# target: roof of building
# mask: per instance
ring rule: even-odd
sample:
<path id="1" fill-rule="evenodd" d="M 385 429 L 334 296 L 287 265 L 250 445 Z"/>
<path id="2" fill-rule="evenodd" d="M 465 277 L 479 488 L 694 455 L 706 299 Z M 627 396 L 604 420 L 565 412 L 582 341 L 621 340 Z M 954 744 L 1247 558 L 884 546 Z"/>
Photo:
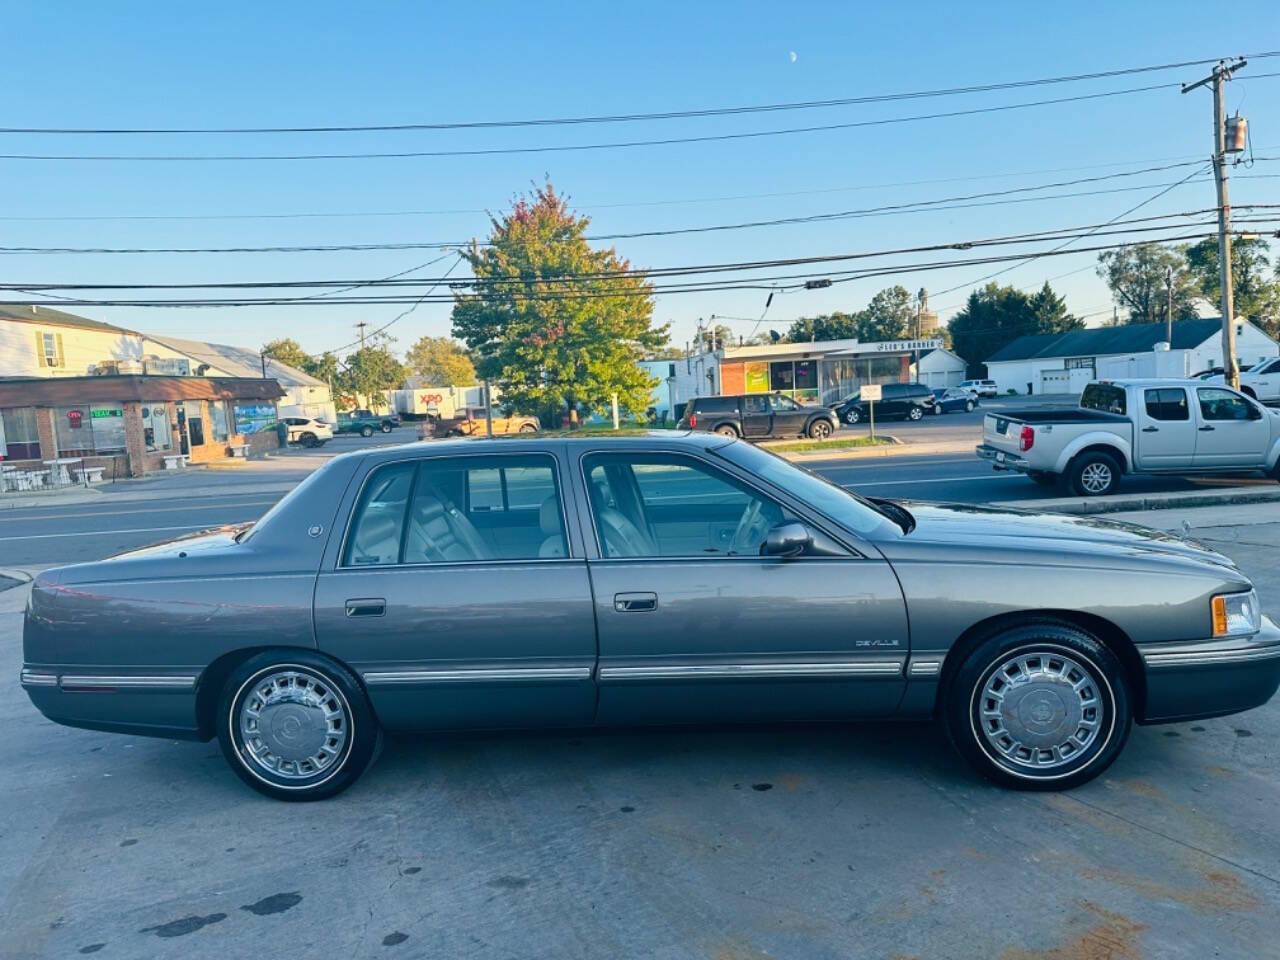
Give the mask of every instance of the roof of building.
<path id="1" fill-rule="evenodd" d="M 189 356 L 195 360 L 224 372 L 233 377 L 262 378 L 262 357 L 257 351 L 237 346 L 147 334 L 148 338 Z M 278 380 L 284 386 L 325 386 L 324 382 L 304 372 L 269 357 L 266 362 L 266 377 Z"/>
<path id="2" fill-rule="evenodd" d="M 1099 356 L 1148 352 L 1157 344 L 1168 340 L 1166 323 L 1152 323 L 1074 330 L 1065 333 L 1030 335 L 1017 338 L 987 359 L 986 363 L 1015 361 L 1045 358 Z M 1217 318 L 1178 321 L 1173 324 L 1171 349 L 1177 350 L 1197 348 L 1221 330 L 1221 321 Z"/>
<path id="3" fill-rule="evenodd" d="M 77 377 L 45 377 L 0 379 L 0 407 L 33 406 L 61 406 L 108 402 L 146 401 L 151 402 L 190 399 L 257 400 L 273 401 L 285 395 L 275 379 L 247 378 L 217 378 L 125 375 L 104 375 Z"/>
<path id="4" fill-rule="evenodd" d="M 23 306 L 0 306 L 0 320 L 6 320 L 52 326 L 71 327 L 103 331 L 114 331 L 133 332 L 117 326 L 67 313 L 41 305 Z"/>

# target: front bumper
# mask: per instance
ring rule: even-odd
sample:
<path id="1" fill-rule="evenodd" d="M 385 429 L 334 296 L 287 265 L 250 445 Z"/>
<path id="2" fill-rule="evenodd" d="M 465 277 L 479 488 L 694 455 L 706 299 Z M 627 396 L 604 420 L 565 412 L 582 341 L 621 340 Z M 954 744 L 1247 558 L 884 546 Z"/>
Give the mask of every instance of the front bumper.
<path id="1" fill-rule="evenodd" d="M 982 444 L 975 447 L 975 452 L 978 457 L 990 461 L 997 470 L 1006 469 L 1021 472 L 1027 472 L 1030 468 L 1027 460 L 1015 454 L 1009 453 L 987 444 Z"/>
<path id="2" fill-rule="evenodd" d="M 1146 683 L 1146 703 L 1141 722 L 1152 723 L 1197 719 L 1240 712 L 1265 704 L 1280 688 L 1280 627 L 1264 616 L 1261 630 L 1252 637 L 1139 646 L 1139 651 L 1144 667 Z"/>

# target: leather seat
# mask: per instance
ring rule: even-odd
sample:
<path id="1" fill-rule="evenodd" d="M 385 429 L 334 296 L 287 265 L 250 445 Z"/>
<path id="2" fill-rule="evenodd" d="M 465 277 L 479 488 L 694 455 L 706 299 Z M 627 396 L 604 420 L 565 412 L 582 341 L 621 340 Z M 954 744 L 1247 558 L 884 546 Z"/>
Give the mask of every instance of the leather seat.
<path id="1" fill-rule="evenodd" d="M 540 547 L 537 555 L 541 558 L 562 558 L 566 556 L 564 535 L 562 525 L 559 501 L 556 495 L 552 494 L 543 501 L 539 510 L 539 523 L 540 531 L 545 538 Z"/>
<path id="2" fill-rule="evenodd" d="M 405 554 L 405 562 L 460 562 L 494 559 L 487 544 L 473 525 L 447 498 L 435 491 L 419 490 L 414 499 Z"/>
<path id="3" fill-rule="evenodd" d="M 603 492 L 597 484 L 588 484 L 603 553 L 610 558 L 647 557 L 661 556 L 656 544 L 646 531 L 642 531 L 617 508 L 606 506 Z"/>

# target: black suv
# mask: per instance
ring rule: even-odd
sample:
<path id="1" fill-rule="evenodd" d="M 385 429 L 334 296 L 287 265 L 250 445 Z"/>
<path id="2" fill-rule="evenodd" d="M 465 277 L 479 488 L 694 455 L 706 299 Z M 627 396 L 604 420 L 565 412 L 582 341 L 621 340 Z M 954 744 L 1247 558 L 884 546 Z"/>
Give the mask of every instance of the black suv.
<path id="1" fill-rule="evenodd" d="M 775 437 L 807 436 L 816 439 L 827 439 L 838 429 L 839 424 L 832 411 L 824 407 L 802 405 L 786 396 L 775 394 L 747 394 L 749 395 L 698 397 L 688 402 L 678 427 L 683 429 L 713 431 L 726 436 L 760 439 Z"/>
<path id="2" fill-rule="evenodd" d="M 877 418 L 903 418 L 919 421 L 924 415 L 935 412 L 936 401 L 930 388 L 920 383 L 888 383 L 882 385 L 882 399 L 874 402 L 874 413 Z M 841 401 L 834 408 L 836 415 L 847 424 L 856 424 L 866 420 L 869 414 L 868 403 L 854 395 Z"/>

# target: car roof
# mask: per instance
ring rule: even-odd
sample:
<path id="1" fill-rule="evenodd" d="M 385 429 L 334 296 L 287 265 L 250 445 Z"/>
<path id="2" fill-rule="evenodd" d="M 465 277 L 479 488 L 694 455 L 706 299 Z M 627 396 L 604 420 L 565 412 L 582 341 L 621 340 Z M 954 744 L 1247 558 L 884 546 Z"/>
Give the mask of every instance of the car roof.
<path id="1" fill-rule="evenodd" d="M 1094 382 L 1123 387 L 1180 387 L 1205 386 L 1205 381 L 1194 378 L 1147 378 L 1123 379 L 1117 378 L 1096 381 Z"/>
<path id="2" fill-rule="evenodd" d="M 716 449 L 737 441 L 713 433 L 669 430 L 652 430 L 616 435 L 594 431 L 580 431 L 572 433 L 508 435 L 491 438 L 481 436 L 420 441 L 348 452 L 333 459 L 350 458 L 379 462 L 403 459 L 406 454 L 435 456 L 442 455 L 474 456 L 483 454 L 520 452 L 545 453 L 590 443 L 613 450 L 660 449 L 673 451 Z"/>

